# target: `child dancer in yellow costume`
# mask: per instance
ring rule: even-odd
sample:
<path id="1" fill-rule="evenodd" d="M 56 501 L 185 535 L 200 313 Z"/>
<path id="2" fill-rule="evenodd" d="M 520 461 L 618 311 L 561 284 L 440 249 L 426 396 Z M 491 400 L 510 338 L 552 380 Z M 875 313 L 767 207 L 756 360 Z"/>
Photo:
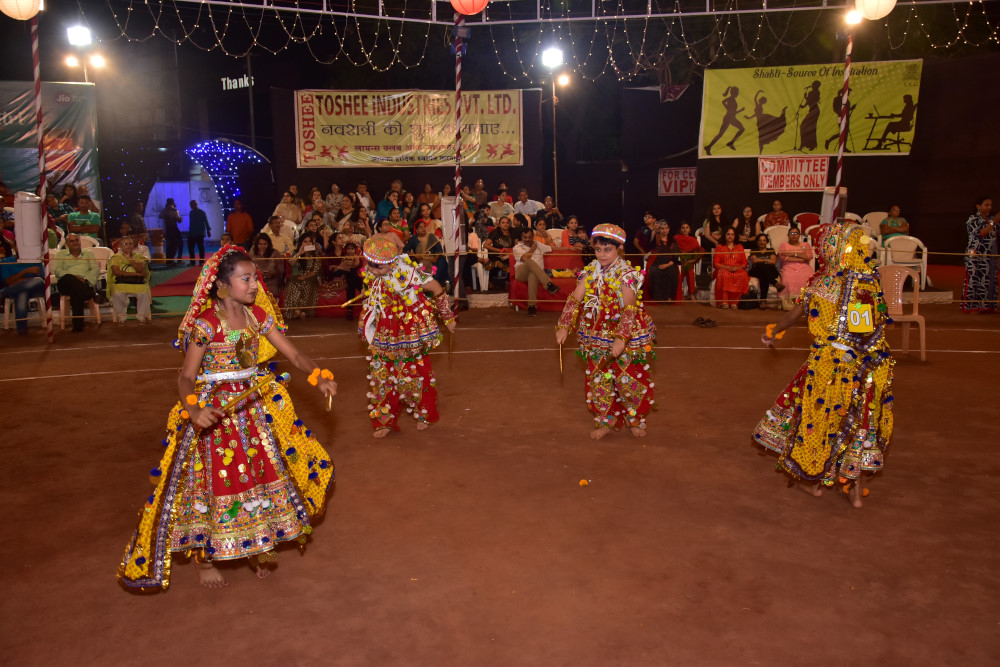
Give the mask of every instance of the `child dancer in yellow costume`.
<path id="1" fill-rule="evenodd" d="M 769 348 L 777 336 L 804 314 L 814 340 L 805 363 L 754 430 L 753 439 L 764 448 L 779 454 L 779 466 L 801 484 L 803 489 L 815 496 L 822 496 L 822 485 L 842 484 L 853 506 L 860 509 L 864 494 L 863 475 L 881 472 L 893 427 L 892 395 L 891 390 L 893 361 L 885 337 L 885 325 L 891 324 L 869 248 L 870 240 L 858 226 L 824 225 L 817 247 L 827 266 L 803 289 L 801 300 L 776 326 L 769 326 L 762 340 Z"/>
<path id="2" fill-rule="evenodd" d="M 590 437 L 600 439 L 613 429 L 627 425 L 634 437 L 646 436 L 646 417 L 653 404 L 654 388 L 648 362 L 654 358 L 653 349 L 656 328 L 641 304 L 643 274 L 618 255 L 625 240 L 625 230 L 613 224 L 599 224 L 592 231 L 591 242 L 596 258 L 578 275 L 578 285 L 567 301 L 556 328 L 556 340 L 561 346 L 567 339 L 570 331 L 576 328 L 580 354 L 587 362 L 585 383 L 586 401 L 596 423 Z"/>
<path id="3" fill-rule="evenodd" d="M 128 545 L 118 572 L 119 580 L 129 589 L 168 588 L 173 552 L 193 553 L 203 587 L 227 585 L 210 561 L 248 557 L 261 578 L 269 571 L 261 563 L 274 560 L 276 543 L 295 540 L 302 546 L 312 529 L 308 518 L 322 513 L 333 476 L 333 462 L 297 416 L 286 389 L 287 375 L 274 376 L 274 366 L 264 363 L 278 350 L 303 372 L 310 372 L 309 382 L 330 399 L 337 392 L 332 372 L 320 369 L 284 337 L 285 326 L 252 261 L 236 246 L 225 246 L 206 263 L 174 344 L 186 354 L 177 384 L 181 400 L 169 414 L 164 458 L 150 473 L 157 486 L 140 511 L 138 528 Z"/>

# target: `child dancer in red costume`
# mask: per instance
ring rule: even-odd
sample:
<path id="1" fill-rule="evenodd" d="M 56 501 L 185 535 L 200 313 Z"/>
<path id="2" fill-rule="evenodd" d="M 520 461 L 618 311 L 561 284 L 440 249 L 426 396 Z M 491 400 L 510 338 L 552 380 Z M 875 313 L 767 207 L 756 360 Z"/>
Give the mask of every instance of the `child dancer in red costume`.
<path id="1" fill-rule="evenodd" d="M 643 274 L 618 255 L 625 240 L 625 230 L 613 224 L 600 224 L 592 231 L 591 242 L 596 258 L 579 274 L 577 287 L 567 301 L 556 329 L 556 340 L 561 345 L 567 340 L 570 330 L 576 328 L 580 355 L 587 360 L 585 387 L 588 407 L 595 417 L 595 429 L 590 436 L 595 439 L 603 438 L 611 429 L 627 425 L 635 437 L 646 436 L 646 417 L 653 404 L 653 384 L 648 362 L 654 358 L 655 326 L 641 304 Z"/>
<path id="2" fill-rule="evenodd" d="M 363 254 L 368 263 L 365 269 L 365 299 L 359 322 L 359 334 L 367 340 L 370 350 L 368 376 L 371 388 L 369 395 L 369 414 L 376 438 L 383 438 L 392 430 L 398 430 L 398 418 L 403 407 L 417 422 L 417 428 L 421 431 L 439 419 L 436 404 L 437 389 L 428 352 L 441 343 L 442 335 L 435 319 L 435 312 L 439 315 L 450 332 L 455 329 L 455 317 L 441 285 L 406 256 L 398 254 L 396 245 L 384 237 L 371 237 L 364 243 Z M 433 294 L 433 300 L 425 294 L 425 290 Z"/>

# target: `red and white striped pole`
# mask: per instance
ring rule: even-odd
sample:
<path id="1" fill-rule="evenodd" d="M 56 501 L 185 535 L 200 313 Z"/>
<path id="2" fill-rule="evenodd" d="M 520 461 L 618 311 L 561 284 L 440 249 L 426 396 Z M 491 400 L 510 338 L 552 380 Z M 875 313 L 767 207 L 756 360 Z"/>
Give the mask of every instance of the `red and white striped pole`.
<path id="1" fill-rule="evenodd" d="M 47 338 L 50 343 L 54 341 L 54 334 L 52 318 L 52 297 L 51 288 L 52 272 L 50 252 L 48 240 L 49 224 L 46 201 L 47 189 L 42 112 L 40 68 L 38 34 L 38 19 L 37 15 L 31 19 L 31 30 L 34 85 L 34 102 L 36 118 L 36 131 L 38 139 L 38 164 L 40 184 L 38 193 L 41 199 L 42 243 L 44 274 L 45 323 Z"/>
<path id="2" fill-rule="evenodd" d="M 455 35 L 454 39 L 455 55 L 455 108 L 456 128 L 454 192 L 456 199 L 454 214 L 455 225 L 453 238 L 455 250 L 454 259 L 455 275 L 454 286 L 455 284 L 454 295 L 460 294 L 461 272 L 460 261 L 462 249 L 461 244 L 462 237 L 460 219 L 460 212 L 462 208 L 461 185 L 462 180 L 461 171 L 461 161 L 462 123 L 461 119 L 462 107 L 462 56 L 463 44 L 462 29 L 464 25 L 464 15 L 456 12 L 454 16 Z"/>
<path id="3" fill-rule="evenodd" d="M 847 136 L 847 122 L 849 110 L 849 88 L 853 42 L 853 31 L 849 31 L 847 44 L 843 87 L 841 92 L 840 133 L 839 137 L 832 214 L 835 219 L 830 221 L 835 223 L 839 210 L 843 172 L 843 159 Z"/>

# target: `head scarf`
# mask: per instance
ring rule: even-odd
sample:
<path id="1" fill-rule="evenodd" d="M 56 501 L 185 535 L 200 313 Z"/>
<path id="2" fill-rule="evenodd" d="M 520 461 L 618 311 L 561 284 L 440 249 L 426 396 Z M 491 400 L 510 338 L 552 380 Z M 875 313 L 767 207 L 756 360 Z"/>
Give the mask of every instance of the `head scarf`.
<path id="1" fill-rule="evenodd" d="M 177 337 L 173 343 L 174 347 L 183 351 L 186 347 L 186 341 L 190 335 L 193 323 L 203 311 L 211 307 L 215 302 L 211 296 L 211 291 L 215 284 L 220 263 L 228 255 L 235 252 L 246 253 L 242 247 L 230 244 L 223 247 L 206 261 L 197 280 L 190 305 L 182 320 Z M 272 316 L 278 329 L 283 332 L 287 329 L 273 295 L 268 292 L 263 278 L 258 268 L 258 289 L 254 304 Z M 262 336 L 258 348 L 258 363 L 264 362 L 274 356 L 277 350 Z"/>

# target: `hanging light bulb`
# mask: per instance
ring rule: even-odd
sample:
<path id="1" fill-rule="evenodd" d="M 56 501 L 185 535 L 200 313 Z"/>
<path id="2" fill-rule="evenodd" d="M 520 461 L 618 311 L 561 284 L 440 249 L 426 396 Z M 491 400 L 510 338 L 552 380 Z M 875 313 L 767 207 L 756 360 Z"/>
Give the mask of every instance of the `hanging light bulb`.
<path id="1" fill-rule="evenodd" d="M 28 20 L 36 16 L 42 7 L 40 0 L 0 0 L 0 12 L 16 20 Z"/>
<path id="2" fill-rule="evenodd" d="M 856 0 L 856 8 L 863 18 L 870 20 L 877 20 L 886 16 L 892 11 L 896 4 L 896 0 Z"/>

